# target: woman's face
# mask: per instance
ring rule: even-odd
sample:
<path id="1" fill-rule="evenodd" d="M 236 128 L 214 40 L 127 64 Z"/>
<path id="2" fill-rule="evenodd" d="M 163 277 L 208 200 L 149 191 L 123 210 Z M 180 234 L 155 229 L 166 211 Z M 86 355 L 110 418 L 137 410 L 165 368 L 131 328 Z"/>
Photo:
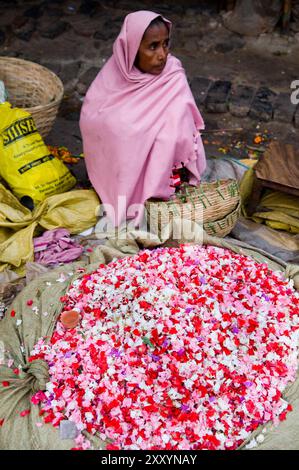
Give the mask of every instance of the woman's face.
<path id="1" fill-rule="evenodd" d="M 166 64 L 167 58 L 169 51 L 169 33 L 168 29 L 164 23 L 159 23 L 148 27 L 140 44 L 135 63 L 139 70 L 145 73 L 149 73 L 155 75 L 159 75 L 163 70 Z"/>

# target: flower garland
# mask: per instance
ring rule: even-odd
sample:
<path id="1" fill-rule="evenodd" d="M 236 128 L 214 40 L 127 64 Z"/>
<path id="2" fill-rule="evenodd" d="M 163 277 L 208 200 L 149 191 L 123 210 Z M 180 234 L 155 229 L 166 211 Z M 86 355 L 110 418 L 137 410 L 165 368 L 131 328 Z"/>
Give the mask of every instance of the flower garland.
<path id="1" fill-rule="evenodd" d="M 41 404 L 41 413 L 45 422 L 58 426 L 61 420 L 67 419 L 75 423 L 80 433 L 76 441 L 78 449 L 87 449 L 91 445 L 81 432 L 86 431 L 108 442 L 108 449 L 234 449 L 244 442 L 258 426 L 272 420 L 276 426 L 292 408 L 281 396 L 287 384 L 296 380 L 299 326 L 298 315 L 299 296 L 291 282 L 284 279 L 282 273 L 271 271 L 266 264 L 260 264 L 247 257 L 222 248 L 182 245 L 178 248 L 161 248 L 143 251 L 134 256 L 114 261 L 75 281 L 62 299 L 64 310 L 78 310 L 81 320 L 76 328 L 66 330 L 59 320 L 49 345 L 42 338 L 35 347 L 30 360 L 42 358 L 49 364 L 50 379 L 46 392 L 34 395 L 33 402 Z"/>
<path id="2" fill-rule="evenodd" d="M 74 164 L 78 163 L 81 158 L 84 158 L 84 155 L 82 153 L 78 155 L 75 155 L 70 152 L 65 146 L 52 146 L 48 145 L 48 148 L 52 155 L 65 163 Z"/>

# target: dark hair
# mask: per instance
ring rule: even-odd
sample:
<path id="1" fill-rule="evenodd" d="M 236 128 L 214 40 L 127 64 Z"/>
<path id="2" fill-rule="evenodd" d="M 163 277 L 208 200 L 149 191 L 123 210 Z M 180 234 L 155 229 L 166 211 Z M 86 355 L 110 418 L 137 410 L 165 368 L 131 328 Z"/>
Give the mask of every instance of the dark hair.
<path id="1" fill-rule="evenodd" d="M 161 17 L 163 16 L 159 16 L 152 20 L 151 22 L 145 31 L 143 37 L 147 31 L 150 27 L 158 25 L 163 24 L 166 26 L 168 31 L 169 31 L 169 24 Z"/>

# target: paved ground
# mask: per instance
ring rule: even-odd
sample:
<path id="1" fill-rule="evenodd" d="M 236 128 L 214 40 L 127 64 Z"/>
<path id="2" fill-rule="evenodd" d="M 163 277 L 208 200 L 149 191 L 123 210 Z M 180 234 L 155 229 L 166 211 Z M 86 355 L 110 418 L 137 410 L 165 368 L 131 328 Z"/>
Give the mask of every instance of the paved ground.
<path id="1" fill-rule="evenodd" d="M 135 1 L 55 0 L 35 1 L 1 0 L 0 5 L 0 55 L 14 56 L 31 60 L 47 66 L 60 76 L 65 86 L 65 96 L 54 126 L 45 143 L 56 145 L 66 145 L 74 153 L 83 151 L 78 123 L 80 109 L 85 92 L 98 71 L 111 54 L 113 42 L 117 35 L 125 15 L 139 9 L 150 9 L 160 12 L 173 21 L 174 29 L 172 44 L 172 53 L 181 59 L 205 120 L 207 132 L 204 138 L 207 155 L 221 155 L 225 153 L 241 158 L 251 157 L 259 153 L 266 141 L 273 138 L 292 143 L 298 143 L 299 111 L 290 101 L 291 86 L 292 80 L 299 80 L 299 33 L 293 30 L 287 35 L 282 35 L 278 27 L 273 33 L 263 34 L 258 37 L 244 37 L 227 30 L 223 25 L 223 12 L 218 13 L 216 1 L 163 2 Z M 210 132 L 215 129 L 228 129 L 241 127 L 243 131 L 220 134 Z M 257 133 L 261 133 L 265 140 L 258 146 L 252 141 Z M 82 162 L 75 170 L 83 175 L 84 170 Z"/>

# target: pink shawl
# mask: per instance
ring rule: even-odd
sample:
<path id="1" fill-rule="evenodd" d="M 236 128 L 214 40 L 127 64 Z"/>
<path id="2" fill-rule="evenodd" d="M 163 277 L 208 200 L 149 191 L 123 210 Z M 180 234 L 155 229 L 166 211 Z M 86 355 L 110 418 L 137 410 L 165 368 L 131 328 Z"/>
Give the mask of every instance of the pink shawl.
<path id="1" fill-rule="evenodd" d="M 139 220 L 142 215 L 145 201 L 150 198 L 169 199 L 175 189 L 170 187 L 173 167 L 181 168 L 181 161 L 192 174 L 191 184 L 198 184 L 206 163 L 202 141 L 198 130 L 204 128 L 204 124 L 189 87 L 184 70 L 179 60 L 169 54 L 166 65 L 160 75 L 144 74 L 133 65 L 143 35 L 150 22 L 159 15 L 149 11 L 139 11 L 130 14 L 125 18 L 121 31 L 113 46 L 113 54 L 92 83 L 85 97 L 80 118 L 80 127 L 83 139 L 83 146 L 89 178 L 99 196 L 108 216 L 116 227 L 129 218 Z M 168 24 L 171 29 L 171 23 L 164 19 Z"/>

